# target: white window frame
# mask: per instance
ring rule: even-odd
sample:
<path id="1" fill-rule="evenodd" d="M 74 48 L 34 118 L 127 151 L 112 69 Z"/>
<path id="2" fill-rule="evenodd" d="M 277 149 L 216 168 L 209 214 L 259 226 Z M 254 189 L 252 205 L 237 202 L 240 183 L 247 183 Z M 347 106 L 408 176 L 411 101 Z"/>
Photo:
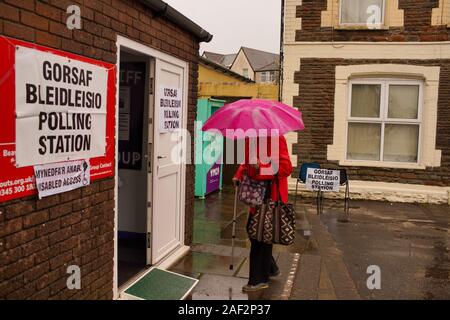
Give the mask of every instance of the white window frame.
<path id="1" fill-rule="evenodd" d="M 242 75 L 247 78 L 249 78 L 249 69 L 247 68 L 243 68 L 242 71 Z"/>
<path id="2" fill-rule="evenodd" d="M 269 71 L 269 81 L 272 83 L 276 82 L 275 81 L 275 71 Z"/>
<path id="3" fill-rule="evenodd" d="M 264 71 L 262 72 L 261 73 L 261 82 L 266 83 L 264 82 L 268 82 L 269 78 L 268 80 L 268 74 Z"/>
<path id="4" fill-rule="evenodd" d="M 359 162 L 367 164 L 369 162 L 382 164 L 386 164 L 386 168 L 391 164 L 415 164 L 417 165 L 421 163 L 422 135 L 423 117 L 423 106 L 424 102 L 423 97 L 423 81 L 417 80 L 412 80 L 389 78 L 366 79 L 362 78 L 358 79 L 349 80 L 348 93 L 348 101 L 346 125 L 345 146 L 345 160 L 357 163 Z M 418 141 L 417 162 L 384 161 L 384 151 L 385 129 L 386 124 L 404 124 L 419 125 Z M 348 132 L 350 123 L 381 124 L 380 159 L 378 160 L 361 160 L 348 158 Z M 419 86 L 418 117 L 417 119 L 389 119 L 388 116 L 389 94 L 389 89 L 390 85 L 404 85 Z M 380 116 L 377 118 L 351 117 L 352 98 L 352 89 L 354 84 L 381 85 L 380 112 Z"/>
<path id="5" fill-rule="evenodd" d="M 355 23 L 343 22 L 342 19 L 342 11 L 343 7 L 342 2 L 344 0 L 340 0 L 339 3 L 339 25 L 342 26 L 359 26 L 357 27 L 365 26 L 369 29 L 366 22 L 362 23 L 362 22 Z M 378 28 L 379 28 L 385 25 L 386 15 L 386 0 L 383 0 L 382 12 L 381 17 L 382 18 L 380 23 L 375 24 L 375 29 Z"/>
<path id="6" fill-rule="evenodd" d="M 275 81 L 275 71 L 264 71 L 262 72 L 261 73 L 261 82 L 264 83 L 274 83 Z"/>

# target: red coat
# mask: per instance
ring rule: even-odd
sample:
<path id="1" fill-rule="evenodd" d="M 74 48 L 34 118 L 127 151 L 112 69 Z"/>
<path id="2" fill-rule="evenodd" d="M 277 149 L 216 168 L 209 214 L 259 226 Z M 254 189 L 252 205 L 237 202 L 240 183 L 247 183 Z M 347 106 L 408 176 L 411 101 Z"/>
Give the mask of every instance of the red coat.
<path id="1" fill-rule="evenodd" d="M 273 201 L 278 201 L 278 187 L 282 202 L 287 203 L 288 201 L 288 178 L 291 174 L 293 169 L 288 150 L 286 141 L 283 135 L 278 138 L 279 145 L 278 152 L 276 151 L 271 155 L 271 147 L 270 138 L 268 139 L 266 156 L 272 161 L 263 160 L 259 159 L 261 155 L 259 149 L 260 142 L 258 138 L 257 157 L 257 163 L 261 169 L 257 170 L 252 166 L 251 167 L 249 160 L 249 141 L 247 140 L 245 144 L 245 161 L 238 169 L 234 177 L 235 178 L 242 181 L 244 174 L 247 174 L 250 178 L 261 181 L 262 180 L 272 180 L 271 197 Z M 278 168 L 278 172 L 274 172 Z M 277 179 L 275 176 L 277 173 Z"/>

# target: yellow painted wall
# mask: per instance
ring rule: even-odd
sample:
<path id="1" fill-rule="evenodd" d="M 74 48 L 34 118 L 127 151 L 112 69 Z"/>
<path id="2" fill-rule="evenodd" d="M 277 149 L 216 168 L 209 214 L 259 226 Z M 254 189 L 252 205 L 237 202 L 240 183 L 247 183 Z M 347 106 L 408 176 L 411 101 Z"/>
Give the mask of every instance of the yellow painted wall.
<path id="1" fill-rule="evenodd" d="M 249 83 L 245 82 L 216 70 L 200 64 L 199 67 L 199 88 L 198 97 L 246 97 L 274 100 L 278 100 L 278 85 L 274 84 Z"/>

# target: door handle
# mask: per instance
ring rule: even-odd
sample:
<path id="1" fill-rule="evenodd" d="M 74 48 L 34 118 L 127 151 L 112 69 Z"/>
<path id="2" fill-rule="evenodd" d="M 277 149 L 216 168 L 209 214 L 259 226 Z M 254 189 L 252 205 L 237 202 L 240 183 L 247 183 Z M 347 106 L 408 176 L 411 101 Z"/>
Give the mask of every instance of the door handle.
<path id="1" fill-rule="evenodd" d="M 157 159 L 163 159 L 167 158 L 167 156 L 158 156 Z"/>

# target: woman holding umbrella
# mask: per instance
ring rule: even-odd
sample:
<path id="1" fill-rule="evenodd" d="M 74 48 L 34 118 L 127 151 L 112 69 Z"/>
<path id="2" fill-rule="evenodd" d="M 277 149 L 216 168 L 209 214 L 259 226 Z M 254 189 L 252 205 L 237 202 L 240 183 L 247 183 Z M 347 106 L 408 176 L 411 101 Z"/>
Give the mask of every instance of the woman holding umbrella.
<path id="1" fill-rule="evenodd" d="M 237 188 L 245 175 L 254 180 L 261 181 L 266 181 L 266 198 L 271 198 L 273 202 L 280 201 L 287 203 L 288 199 L 288 178 L 291 174 L 293 169 L 290 159 L 286 141 L 283 135 L 277 137 L 257 138 L 256 160 L 250 161 L 249 157 L 251 145 L 246 138 L 245 151 L 245 161 L 238 169 L 233 179 L 235 185 Z M 268 287 L 269 277 L 280 275 L 279 269 L 272 255 L 272 244 L 268 244 L 252 239 L 251 239 L 249 278 L 248 284 L 243 287 L 243 292 L 248 292 L 260 290 Z M 263 163 L 260 158 L 262 145 L 267 145 L 267 149 L 264 154 L 269 156 L 269 163 Z M 271 146 L 273 139 L 278 139 L 278 150 L 272 150 Z M 258 208 L 250 207 L 250 214 L 254 214 Z"/>
<path id="2" fill-rule="evenodd" d="M 266 181 L 266 199 L 279 200 L 286 203 L 288 199 L 288 178 L 292 172 L 292 166 L 284 134 L 290 132 L 304 129 L 301 112 L 283 103 L 266 100 L 250 100 L 244 99 L 227 105 L 219 109 L 202 127 L 203 131 L 219 131 L 224 136 L 230 139 L 245 139 L 245 161 L 239 168 L 233 180 L 236 187 L 232 239 L 232 262 L 233 257 L 236 220 L 236 206 L 238 187 L 244 176 L 254 180 Z M 260 290 L 268 287 L 269 277 L 279 274 L 279 270 L 272 256 L 272 245 L 253 240 L 251 242 L 249 283 L 242 290 L 247 292 Z M 250 207 L 250 214 L 256 212 L 257 207 Z M 232 263 L 230 269 L 234 268 Z"/>

